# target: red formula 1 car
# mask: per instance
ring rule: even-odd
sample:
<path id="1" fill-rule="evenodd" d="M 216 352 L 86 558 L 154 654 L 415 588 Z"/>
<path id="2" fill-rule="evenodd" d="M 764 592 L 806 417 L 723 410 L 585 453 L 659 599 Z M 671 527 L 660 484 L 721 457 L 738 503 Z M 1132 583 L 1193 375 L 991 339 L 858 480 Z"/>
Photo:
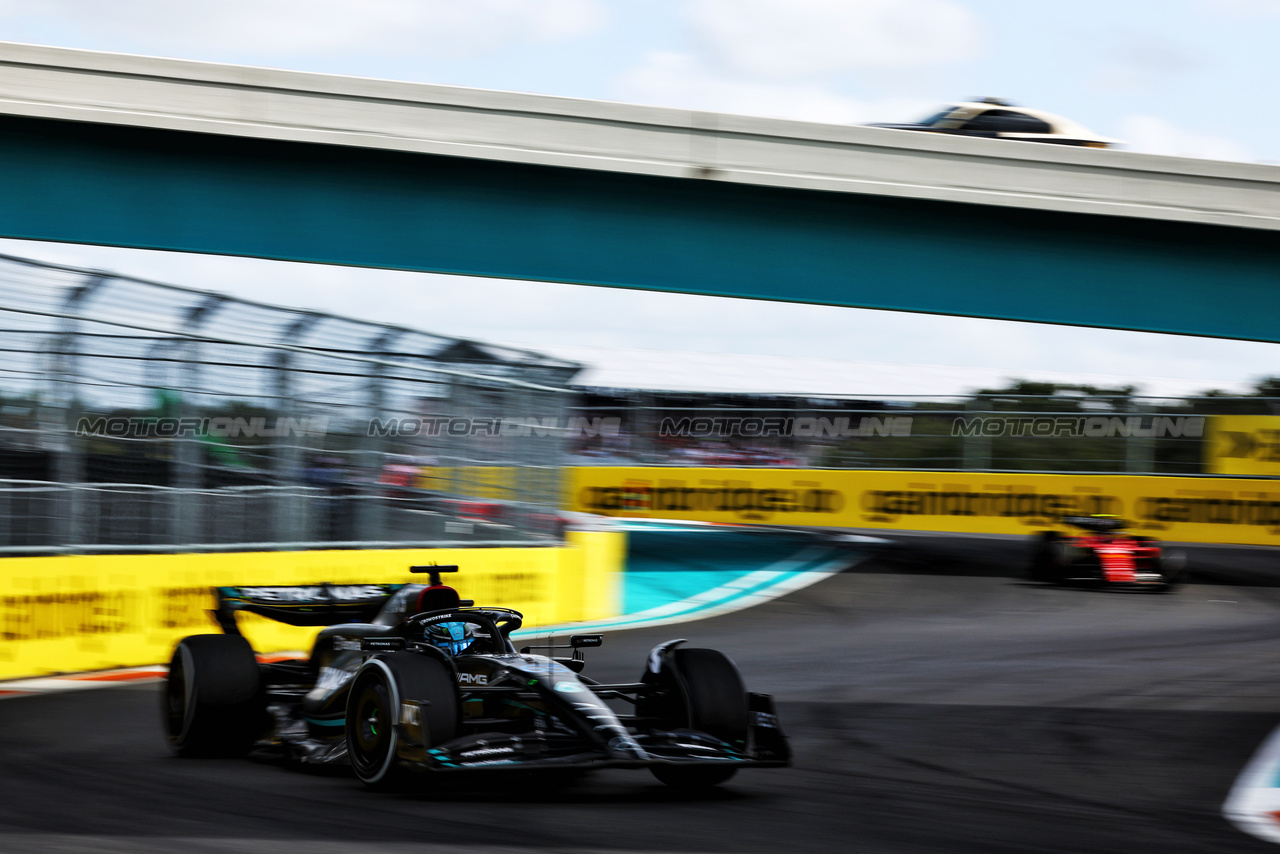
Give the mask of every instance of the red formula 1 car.
<path id="1" fill-rule="evenodd" d="M 1036 535 L 1029 575 L 1036 580 L 1058 584 L 1086 583 L 1145 588 L 1157 591 L 1169 591 L 1182 580 L 1186 558 L 1180 553 L 1163 550 L 1152 538 L 1126 533 L 1127 522 L 1114 516 L 1069 516 L 1062 518 L 1061 523 L 1079 529 L 1082 533 L 1062 534 L 1056 531 L 1045 531 Z"/>

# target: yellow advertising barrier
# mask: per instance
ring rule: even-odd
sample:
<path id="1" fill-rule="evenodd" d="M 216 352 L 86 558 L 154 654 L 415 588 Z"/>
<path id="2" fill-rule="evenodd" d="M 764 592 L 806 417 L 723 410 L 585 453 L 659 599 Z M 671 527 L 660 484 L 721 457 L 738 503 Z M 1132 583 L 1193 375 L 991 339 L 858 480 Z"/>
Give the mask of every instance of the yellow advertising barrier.
<path id="1" fill-rule="evenodd" d="M 1205 463 L 1207 471 L 1217 474 L 1280 477 L 1280 416 L 1249 416 L 1219 415 L 1208 418 L 1204 444 Z"/>
<path id="2" fill-rule="evenodd" d="M 831 470 L 578 467 L 568 471 L 566 507 L 572 510 L 618 516 L 735 523 L 1028 535 L 1065 515 L 1100 513 L 1120 515 L 1132 521 L 1136 529 L 1170 541 L 1280 545 L 1280 481 L 1158 476 L 1015 474 Z"/>
<path id="3" fill-rule="evenodd" d="M 510 500 L 518 496 L 520 487 L 531 489 L 550 486 L 554 487 L 557 470 L 509 466 L 424 467 L 417 469 L 409 484 L 417 488 L 483 499 Z"/>
<path id="4" fill-rule="evenodd" d="M 410 564 L 458 564 L 462 569 L 453 582 L 464 596 L 485 604 L 514 608 L 524 613 L 529 626 L 616 617 L 621 611 L 621 572 L 625 549 L 625 534 L 608 532 L 572 532 L 565 548 L 429 549 L 202 554 L 23 557 L 0 559 L 0 679 L 166 662 L 176 641 L 185 635 L 219 631 L 207 612 L 214 607 L 214 586 L 421 581 L 407 572 Z M 258 652 L 307 649 L 318 629 L 286 626 L 255 615 L 242 614 L 237 619 Z"/>

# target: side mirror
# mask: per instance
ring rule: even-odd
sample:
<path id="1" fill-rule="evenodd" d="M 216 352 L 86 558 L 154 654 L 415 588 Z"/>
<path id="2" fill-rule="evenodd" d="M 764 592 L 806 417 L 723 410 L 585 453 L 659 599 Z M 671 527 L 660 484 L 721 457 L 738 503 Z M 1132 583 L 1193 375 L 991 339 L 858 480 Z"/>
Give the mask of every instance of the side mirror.
<path id="1" fill-rule="evenodd" d="M 603 642 L 603 635 L 593 634 L 595 635 L 572 635 L 570 638 L 570 645 L 573 649 L 602 647 Z"/>

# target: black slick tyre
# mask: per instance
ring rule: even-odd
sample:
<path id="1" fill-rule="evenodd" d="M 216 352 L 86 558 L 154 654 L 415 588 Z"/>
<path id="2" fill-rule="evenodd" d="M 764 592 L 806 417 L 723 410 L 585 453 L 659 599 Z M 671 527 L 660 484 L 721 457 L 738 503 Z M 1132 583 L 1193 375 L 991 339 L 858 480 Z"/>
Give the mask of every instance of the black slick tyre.
<path id="1" fill-rule="evenodd" d="M 1158 592 L 1170 592 L 1174 590 L 1184 582 L 1186 577 L 1186 556 L 1185 552 L 1178 550 L 1164 552 L 1159 559 L 1156 567 L 1163 580 L 1163 584 L 1158 588 Z"/>
<path id="2" fill-rule="evenodd" d="M 1044 582 L 1059 582 L 1062 576 L 1060 565 L 1060 561 L 1062 550 L 1059 534 L 1054 531 L 1043 531 L 1034 538 L 1031 560 L 1026 574 L 1033 580 Z"/>
<path id="3" fill-rule="evenodd" d="M 162 696 L 162 717 L 169 745 L 177 755 L 187 757 L 222 757 L 244 755 L 266 727 L 266 705 L 259 664 L 248 641 L 238 636 L 211 634 L 188 637 L 179 642 L 171 659 L 169 673 Z"/>
<path id="4" fill-rule="evenodd" d="M 672 717 L 669 723 L 675 727 L 686 727 L 709 734 L 738 749 L 745 749 L 749 725 L 749 716 L 745 685 L 737 668 L 729 658 L 716 650 L 691 648 L 671 651 L 670 689 L 676 701 L 666 705 L 666 710 Z M 678 789 L 702 789 L 721 784 L 733 777 L 738 768 L 727 763 L 723 765 L 687 765 L 675 764 L 650 766 L 650 770 L 659 781 Z"/>
<path id="5" fill-rule="evenodd" d="M 402 704 L 406 701 L 421 703 L 424 718 L 422 730 L 428 742 L 424 748 L 455 737 L 459 720 L 458 697 L 453 675 L 442 661 L 414 653 L 401 652 L 372 658 L 362 666 L 353 679 L 347 702 L 345 731 L 349 758 L 356 775 L 366 786 L 381 790 L 401 789 L 413 781 L 414 774 L 399 760 L 402 737 L 396 726 L 401 722 Z"/>
<path id="6" fill-rule="evenodd" d="M 710 788 L 726 782 L 734 776 L 738 769 L 731 766 L 683 766 L 674 764 L 653 766 L 649 767 L 656 779 L 672 788 L 687 791 L 695 791 Z"/>

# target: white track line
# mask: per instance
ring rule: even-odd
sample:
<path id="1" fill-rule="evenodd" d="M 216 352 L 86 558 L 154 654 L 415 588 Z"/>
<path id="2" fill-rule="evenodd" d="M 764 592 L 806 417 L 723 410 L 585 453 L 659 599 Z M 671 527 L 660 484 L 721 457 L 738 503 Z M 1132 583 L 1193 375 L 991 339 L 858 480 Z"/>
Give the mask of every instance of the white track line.
<path id="1" fill-rule="evenodd" d="M 846 553 L 808 570 L 799 569 L 823 553 L 810 554 L 816 547 L 810 547 L 794 556 L 721 586 L 681 601 L 610 619 L 533 628 L 513 633 L 513 637 L 529 638 L 572 631 L 612 631 L 668 625 L 700 620 L 757 606 L 818 582 L 849 567 L 867 556 Z M 755 578 L 753 583 L 766 582 L 765 586 L 750 590 L 752 583 L 742 584 L 748 578 Z M 780 578 L 776 583 L 768 584 L 769 579 Z M 732 595 L 744 590 L 749 592 Z M 730 597 L 716 604 L 709 604 Z"/>

